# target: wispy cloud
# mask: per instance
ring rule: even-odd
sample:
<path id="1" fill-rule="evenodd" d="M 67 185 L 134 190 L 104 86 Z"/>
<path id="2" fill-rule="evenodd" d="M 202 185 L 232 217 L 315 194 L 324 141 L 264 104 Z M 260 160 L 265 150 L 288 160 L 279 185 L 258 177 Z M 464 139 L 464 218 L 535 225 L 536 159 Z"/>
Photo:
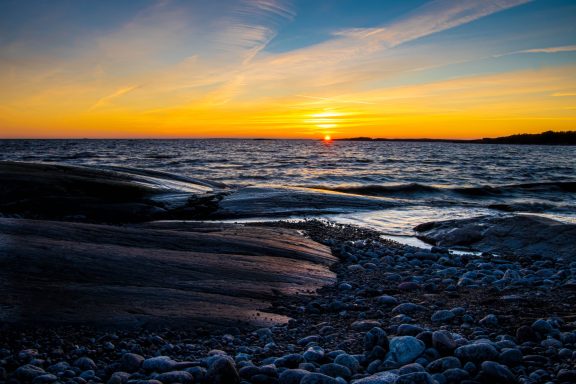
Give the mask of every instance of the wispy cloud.
<path id="1" fill-rule="evenodd" d="M 576 92 L 558 92 L 551 94 L 551 96 L 556 97 L 576 97 Z"/>
<path id="2" fill-rule="evenodd" d="M 101 98 L 89 108 L 89 112 L 103 107 L 109 106 L 112 102 L 112 101 L 125 95 L 141 87 L 141 86 L 138 85 L 134 86 L 129 86 L 120 88 L 111 94 L 105 96 Z"/>
<path id="3" fill-rule="evenodd" d="M 511 55 L 531 53 L 555 53 L 568 52 L 572 52 L 576 51 L 576 45 L 570 45 L 568 46 L 557 46 L 553 47 L 537 48 L 521 50 L 505 53 L 497 55 L 494 55 L 494 57 L 498 57 Z"/>

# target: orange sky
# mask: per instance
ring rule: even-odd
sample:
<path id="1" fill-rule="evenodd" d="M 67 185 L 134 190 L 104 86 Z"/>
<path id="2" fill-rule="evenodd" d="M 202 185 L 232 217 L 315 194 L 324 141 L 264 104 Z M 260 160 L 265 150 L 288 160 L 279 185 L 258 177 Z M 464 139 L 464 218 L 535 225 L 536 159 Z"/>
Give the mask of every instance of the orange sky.
<path id="1" fill-rule="evenodd" d="M 264 0 L 248 2 L 230 0 L 230 4 L 242 5 L 242 14 L 226 7 L 209 22 L 192 19 L 185 13 L 193 2 L 155 1 L 118 21 L 89 31 L 85 25 L 78 31 L 56 35 L 40 46 L 41 33 L 51 34 L 50 29 L 17 31 L 0 43 L 0 138 L 192 137 L 320 138 L 328 134 L 335 138 L 361 136 L 399 138 L 478 138 L 576 128 L 576 46 L 567 41 L 565 31 L 559 27 L 553 33 L 522 22 L 539 10 L 524 0 L 473 2 L 433 1 L 403 12 L 372 27 L 334 26 L 322 41 L 308 41 L 292 47 L 291 42 L 299 32 L 286 27 L 307 14 L 295 2 Z M 498 22 L 505 15 L 513 26 Z"/>

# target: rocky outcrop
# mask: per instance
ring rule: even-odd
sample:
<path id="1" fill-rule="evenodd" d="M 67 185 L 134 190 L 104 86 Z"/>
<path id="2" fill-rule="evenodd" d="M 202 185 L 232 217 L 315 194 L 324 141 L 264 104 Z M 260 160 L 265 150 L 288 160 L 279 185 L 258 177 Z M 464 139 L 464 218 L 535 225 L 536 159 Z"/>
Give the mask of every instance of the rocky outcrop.
<path id="1" fill-rule="evenodd" d="M 529 215 L 504 216 L 503 217 L 483 216 L 469 219 L 432 222 L 426 223 L 415 227 L 419 238 L 429 243 L 443 247 L 463 246 L 482 251 L 506 254 L 514 254 L 518 255 L 560 257 L 576 260 L 576 224 L 563 223 L 558 221 L 542 217 Z"/>
<path id="2" fill-rule="evenodd" d="M 0 162 L 0 214 L 38 219 L 65 220 L 113 223 L 138 222 L 159 219 L 185 218 L 190 219 L 203 217 L 216 209 L 219 200 L 228 189 L 222 184 L 162 172 L 118 167 L 92 167 L 42 163 Z"/>
<path id="3" fill-rule="evenodd" d="M 0 322 L 20 324 L 31 322 L 63 324 L 74 323 L 122 326 L 140 326 L 150 324 L 222 325 L 269 324 L 286 321 L 286 317 L 270 312 L 271 300 L 279 294 L 312 293 L 321 286 L 332 283 L 336 277 L 327 267 L 335 261 L 328 248 L 304 237 L 292 230 L 276 228 L 251 227 L 229 224 L 155 223 L 132 227 L 1 218 L 0 223 Z"/>
<path id="4" fill-rule="evenodd" d="M 397 201 L 385 198 L 365 196 L 317 189 L 279 186 L 275 187 L 269 186 L 253 186 L 240 189 L 226 196 L 220 201 L 218 209 L 211 217 L 223 218 L 270 217 L 285 217 L 295 215 L 315 215 L 341 213 L 347 213 L 366 210 L 376 210 L 398 205 Z"/>

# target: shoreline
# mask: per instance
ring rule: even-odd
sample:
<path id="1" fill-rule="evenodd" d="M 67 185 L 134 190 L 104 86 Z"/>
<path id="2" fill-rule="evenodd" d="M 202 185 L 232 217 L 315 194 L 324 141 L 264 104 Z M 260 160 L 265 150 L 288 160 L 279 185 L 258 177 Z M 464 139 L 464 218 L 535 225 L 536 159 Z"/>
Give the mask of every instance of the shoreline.
<path id="1" fill-rule="evenodd" d="M 312 220 L 298 223 L 263 223 L 253 227 L 279 227 L 302 231 L 313 240 L 328 245 L 340 260 L 330 267 L 337 274 L 337 282 L 320 289 L 315 295 L 278 296 L 269 310 L 293 318 L 287 323 L 265 328 L 238 329 L 233 327 L 210 329 L 201 327 L 164 329 L 97 329 L 82 327 L 5 329 L 0 344 L 10 347 L 1 351 L 4 371 L 0 371 L 0 378 L 17 378 L 22 381 L 49 382 L 51 378 L 79 377 L 88 382 L 132 383 L 171 383 L 175 380 L 185 383 L 359 383 L 405 383 L 412 382 L 447 383 L 455 381 L 472 383 L 515 382 L 543 371 L 561 381 L 574 376 L 573 363 L 576 353 L 576 319 L 572 303 L 576 302 L 576 286 L 537 286 L 516 285 L 514 277 L 504 278 L 503 285 L 495 286 L 489 280 L 461 277 L 474 271 L 473 265 L 486 276 L 510 275 L 519 272 L 505 272 L 499 265 L 507 265 L 507 271 L 520 271 L 538 264 L 565 271 L 568 265 L 556 263 L 553 259 L 498 257 L 490 254 L 470 255 L 452 255 L 440 248 L 425 251 L 382 240 L 376 231 Z M 439 281 L 431 267 L 441 261 L 447 276 Z"/>
<path id="2" fill-rule="evenodd" d="M 0 289 L 4 290 L 0 304 L 2 318 L 37 321 L 0 326 L 0 382 L 43 384 L 198 384 L 396 384 L 569 383 L 576 379 L 576 274 L 575 225 L 533 216 L 481 217 L 424 223 L 416 228 L 420 237 L 435 245 L 426 250 L 384 239 L 380 231 L 321 220 L 281 221 L 239 224 L 198 221 L 207 215 L 238 217 L 298 209 L 325 213 L 337 207 L 362 207 L 382 204 L 375 198 L 304 193 L 301 189 L 246 188 L 232 199 L 226 185 L 159 172 L 121 168 L 110 169 L 23 163 L 2 163 L 0 175 L 5 182 L 0 208 L 17 218 L 0 218 Z M 474 253 L 450 252 L 461 247 L 483 251 Z"/>

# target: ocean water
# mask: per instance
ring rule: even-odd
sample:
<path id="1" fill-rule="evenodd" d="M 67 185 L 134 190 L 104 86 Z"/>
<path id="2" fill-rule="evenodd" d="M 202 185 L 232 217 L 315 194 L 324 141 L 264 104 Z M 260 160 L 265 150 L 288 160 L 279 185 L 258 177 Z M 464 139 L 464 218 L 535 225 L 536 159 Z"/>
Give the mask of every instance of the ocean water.
<path id="1" fill-rule="evenodd" d="M 96 165 L 115 165 L 158 170 L 226 183 L 233 186 L 264 185 L 300 186 L 349 193 L 397 199 L 398 205 L 385 210 L 356 212 L 330 216 L 334 220 L 368 226 L 396 235 L 410 235 L 414 225 L 431 220 L 469 217 L 481 214 L 527 213 L 541 215 L 576 223 L 576 147 L 562 146 L 537 146 L 396 142 L 333 142 L 328 144 L 318 141 L 296 140 L 207 140 L 0 140 L 0 160 L 8 160 Z"/>

